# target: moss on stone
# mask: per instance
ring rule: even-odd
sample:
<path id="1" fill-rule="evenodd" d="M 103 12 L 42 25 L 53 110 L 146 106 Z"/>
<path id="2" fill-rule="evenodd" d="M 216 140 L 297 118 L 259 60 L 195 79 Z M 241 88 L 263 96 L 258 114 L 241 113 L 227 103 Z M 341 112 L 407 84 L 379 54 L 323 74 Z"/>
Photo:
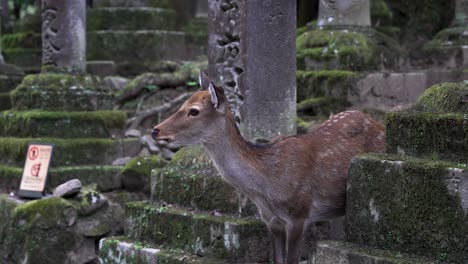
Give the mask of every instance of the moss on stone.
<path id="1" fill-rule="evenodd" d="M 173 30 L 175 27 L 175 11 L 171 9 L 165 9 L 145 7 L 114 7 L 110 8 L 98 8 L 89 10 L 87 16 L 87 31 L 104 30 Z"/>
<path id="2" fill-rule="evenodd" d="M 195 147 L 186 147 L 178 151 L 173 157 L 170 163 L 162 169 L 153 170 L 151 177 L 151 191 L 152 199 L 156 201 L 163 201 L 196 208 L 202 210 L 212 210 L 217 209 L 224 213 L 228 213 L 244 215 L 252 215 L 256 213 L 256 208 L 251 201 L 228 184 L 222 180 L 222 178 L 214 167 L 209 158 L 200 145 Z"/>
<path id="3" fill-rule="evenodd" d="M 125 124 L 127 116 L 125 112 L 121 111 L 104 111 L 82 112 L 59 112 L 37 111 L 25 111 L 23 112 L 11 111 L 0 112 L 0 122 L 2 125 L 0 128 L 0 136 L 31 137 L 45 137 L 78 138 L 94 137 L 99 138 L 107 138 L 119 136 Z"/>
<path id="4" fill-rule="evenodd" d="M 444 83 L 432 86 L 423 93 L 418 99 L 414 107 L 409 110 L 411 112 L 425 112 L 437 114 L 455 113 L 464 114 L 468 114 L 468 82 L 464 82 L 460 83 Z"/>
<path id="5" fill-rule="evenodd" d="M 119 0 L 101 0 L 95 3 L 97 7 L 136 7 L 134 6 L 145 7 L 166 8 L 170 8 L 171 6 L 170 0 L 139 0 L 135 1 Z"/>
<path id="6" fill-rule="evenodd" d="M 150 184 L 151 170 L 164 167 L 168 162 L 159 156 L 149 156 L 147 157 L 139 157 L 135 158 L 128 162 L 122 171 L 122 179 L 123 187 L 128 190 L 143 190 L 149 193 L 150 188 Z"/>
<path id="7" fill-rule="evenodd" d="M 327 117 L 334 113 L 337 113 L 345 110 L 350 105 L 347 101 L 331 98 L 319 97 L 317 98 L 310 98 L 299 102 L 297 106 L 298 114 L 302 115 L 315 116 L 323 116 Z"/>
<path id="8" fill-rule="evenodd" d="M 0 111 L 3 110 L 10 109 L 11 107 L 10 93 L 8 92 L 6 93 L 0 93 Z"/>
<path id="9" fill-rule="evenodd" d="M 24 71 L 29 72 L 39 72 L 41 68 L 42 56 L 42 49 L 38 48 L 12 48 L 8 49 L 2 50 L 4 57 L 7 62 L 21 67 Z"/>
<path id="10" fill-rule="evenodd" d="M 186 35 L 187 41 L 189 43 L 197 45 L 202 47 L 206 47 L 208 43 L 208 19 L 203 17 L 195 17 L 184 27 L 184 31 Z"/>
<path id="11" fill-rule="evenodd" d="M 461 176 L 466 182 L 467 164 L 441 162 L 404 157 L 382 155 L 372 155 L 366 154 L 353 159 L 349 172 L 347 199 L 347 237 L 350 242 L 378 247 L 384 249 L 395 250 L 430 257 L 446 263 L 466 263 L 468 259 L 468 216 L 464 210 L 466 203 L 462 205 L 458 188 L 464 188 L 457 184 Z"/>
<path id="12" fill-rule="evenodd" d="M 308 71 L 302 71 L 298 70 L 296 74 L 297 84 L 297 101 L 300 102 L 312 98 L 324 97 L 328 99 L 332 98 L 333 99 L 342 101 L 346 101 L 347 97 L 348 91 L 355 83 L 357 80 L 358 74 L 350 71 L 332 70 Z"/>
<path id="13" fill-rule="evenodd" d="M 117 158 L 122 156 L 124 153 L 130 155 L 132 146 L 125 145 L 134 143 L 139 141 L 134 139 L 122 140 L 98 139 L 94 138 L 72 139 L 44 138 L 0 138 L 0 159 L 4 164 L 21 166 L 24 164 L 28 143 L 46 143 L 55 145 L 54 152 L 52 159 L 52 166 L 94 165 L 109 164 Z"/>
<path id="14" fill-rule="evenodd" d="M 22 169 L 20 168 L 1 165 L 0 166 L 0 191 L 7 193 L 18 190 L 20 184 L 22 173 Z"/>
<path id="15" fill-rule="evenodd" d="M 392 39 L 375 31 L 361 32 L 346 29 L 342 30 L 335 30 L 318 29 L 307 31 L 298 37 L 296 41 L 297 53 L 298 69 L 303 70 L 336 69 L 359 71 L 377 69 L 383 67 L 397 67 L 401 51 L 397 43 Z"/>
<path id="16" fill-rule="evenodd" d="M 128 234 L 131 237 L 138 237 L 144 240 L 151 241 L 164 247 L 173 248 L 178 248 L 188 252 L 203 256 L 209 256 L 224 259 L 234 259 L 239 262 L 261 262 L 268 261 L 269 257 L 269 245 L 266 227 L 259 220 L 247 219 L 241 219 L 223 216 L 219 217 L 213 216 L 206 213 L 198 213 L 168 206 L 165 207 L 143 202 L 128 203 L 126 210 L 128 216 L 127 221 L 129 225 Z"/>
<path id="17" fill-rule="evenodd" d="M 83 111 L 103 109 L 112 109 L 113 105 L 114 95 L 101 79 L 97 77 L 89 75 L 78 76 L 80 75 L 58 74 L 51 73 L 47 74 L 28 75 L 24 78 L 22 83 L 14 90 L 11 93 L 12 102 L 15 109 L 19 110 L 32 109 L 76 111 Z"/>
<path id="18" fill-rule="evenodd" d="M 5 50 L 21 48 L 26 49 L 41 49 L 42 45 L 42 37 L 40 33 L 35 33 L 31 31 L 27 32 L 18 32 L 10 34 L 6 34 L 2 36 L 1 41 L 2 39 L 2 49 Z"/>
<path id="19" fill-rule="evenodd" d="M 127 61 L 128 62 L 139 62 L 139 63 L 164 59 L 180 57 L 180 51 L 183 50 L 184 36 L 182 32 L 165 31 L 147 30 L 139 31 L 92 31 L 87 33 L 87 56 L 88 60 L 113 60 L 117 62 Z"/>

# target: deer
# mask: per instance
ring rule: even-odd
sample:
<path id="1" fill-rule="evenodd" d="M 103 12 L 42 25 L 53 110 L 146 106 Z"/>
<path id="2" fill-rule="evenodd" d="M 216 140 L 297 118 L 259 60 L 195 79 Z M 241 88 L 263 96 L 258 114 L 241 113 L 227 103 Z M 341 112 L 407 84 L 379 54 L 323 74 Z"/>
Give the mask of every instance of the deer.
<path id="1" fill-rule="evenodd" d="M 299 135 L 283 136 L 264 144 L 254 144 L 243 138 L 232 113 L 229 109 L 227 98 L 222 87 L 216 85 L 205 73 L 200 73 L 201 91 L 196 92 L 182 105 L 178 111 L 161 123 L 155 126 L 151 133 L 155 141 L 161 140 L 184 146 L 201 144 L 224 180 L 251 199 L 257 207 L 260 218 L 266 225 L 272 239 L 273 263 L 297 264 L 300 260 L 304 232 L 311 223 L 327 220 L 344 215 L 345 211 L 347 173 L 352 158 L 359 154 L 369 152 L 383 152 L 385 143 L 384 127 L 365 113 L 358 111 L 348 111 L 339 113 L 333 116 L 313 132 Z"/>

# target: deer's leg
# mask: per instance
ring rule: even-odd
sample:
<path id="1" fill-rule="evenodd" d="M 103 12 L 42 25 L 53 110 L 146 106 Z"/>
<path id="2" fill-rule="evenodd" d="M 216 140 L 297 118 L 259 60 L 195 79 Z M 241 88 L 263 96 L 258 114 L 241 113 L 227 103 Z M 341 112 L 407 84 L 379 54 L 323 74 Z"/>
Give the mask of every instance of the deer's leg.
<path id="1" fill-rule="evenodd" d="M 298 264 L 300 260 L 303 238 L 304 228 L 305 224 L 304 220 L 297 220 L 287 224 L 286 229 L 286 249 L 287 255 L 286 264 Z"/>
<path id="2" fill-rule="evenodd" d="M 286 259 L 286 235 L 285 222 L 281 219 L 276 216 L 271 216 L 271 214 L 266 215 L 263 211 L 261 214 L 262 218 L 266 223 L 271 235 L 273 252 L 273 259 L 275 264 L 284 264 Z"/>

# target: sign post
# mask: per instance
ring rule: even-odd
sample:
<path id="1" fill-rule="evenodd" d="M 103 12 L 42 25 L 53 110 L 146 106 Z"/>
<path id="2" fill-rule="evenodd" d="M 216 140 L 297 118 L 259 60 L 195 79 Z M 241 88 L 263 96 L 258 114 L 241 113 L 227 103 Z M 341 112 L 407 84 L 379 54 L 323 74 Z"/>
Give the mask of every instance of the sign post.
<path id="1" fill-rule="evenodd" d="M 50 144 L 29 144 L 20 187 L 18 195 L 25 198 L 42 198 L 43 196 L 47 180 L 48 172 L 53 151 L 54 145 Z"/>

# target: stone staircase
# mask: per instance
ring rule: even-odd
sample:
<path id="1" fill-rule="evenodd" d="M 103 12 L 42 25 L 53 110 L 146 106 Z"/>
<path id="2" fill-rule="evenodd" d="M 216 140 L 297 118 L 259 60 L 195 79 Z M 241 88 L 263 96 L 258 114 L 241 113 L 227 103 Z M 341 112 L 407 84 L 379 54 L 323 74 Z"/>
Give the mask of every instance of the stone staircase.
<path id="1" fill-rule="evenodd" d="M 121 187 L 119 175 L 122 167 L 109 165 L 117 158 L 136 155 L 140 150 L 140 144 L 138 139 L 123 139 L 122 131 L 127 117 L 125 112 L 111 111 L 113 96 L 96 78 L 88 76 L 78 76 L 61 74 L 43 73 L 44 74 L 26 76 L 23 81 L 11 94 L 14 109 L 0 112 L 0 179 L 0 189 L 5 192 L 17 191 L 20 181 L 28 143 L 49 143 L 55 145 L 47 186 L 49 191 L 58 185 L 72 178 L 79 178 L 84 185 L 96 183 L 100 191 L 110 191 Z"/>
<path id="2" fill-rule="evenodd" d="M 328 241 L 320 243 L 312 263 L 437 263 L 468 263 L 468 118 L 468 83 L 456 84 L 441 84 L 429 88 L 412 108 L 403 111 L 390 113 L 386 116 L 387 145 L 385 154 L 368 154 L 359 156 L 353 159 L 349 173 L 347 200 L 347 242 Z"/>
<path id="3" fill-rule="evenodd" d="M 183 32 L 175 31 L 176 17 L 176 13 L 170 6 L 170 0 L 144 1 L 132 1 L 100 0 L 94 2 L 94 8 L 88 9 L 87 18 L 87 60 L 113 60 L 117 65 L 117 70 L 119 74 L 125 75 L 126 71 L 134 65 L 140 65 L 168 59 L 182 59 L 185 53 L 185 36 Z"/>

